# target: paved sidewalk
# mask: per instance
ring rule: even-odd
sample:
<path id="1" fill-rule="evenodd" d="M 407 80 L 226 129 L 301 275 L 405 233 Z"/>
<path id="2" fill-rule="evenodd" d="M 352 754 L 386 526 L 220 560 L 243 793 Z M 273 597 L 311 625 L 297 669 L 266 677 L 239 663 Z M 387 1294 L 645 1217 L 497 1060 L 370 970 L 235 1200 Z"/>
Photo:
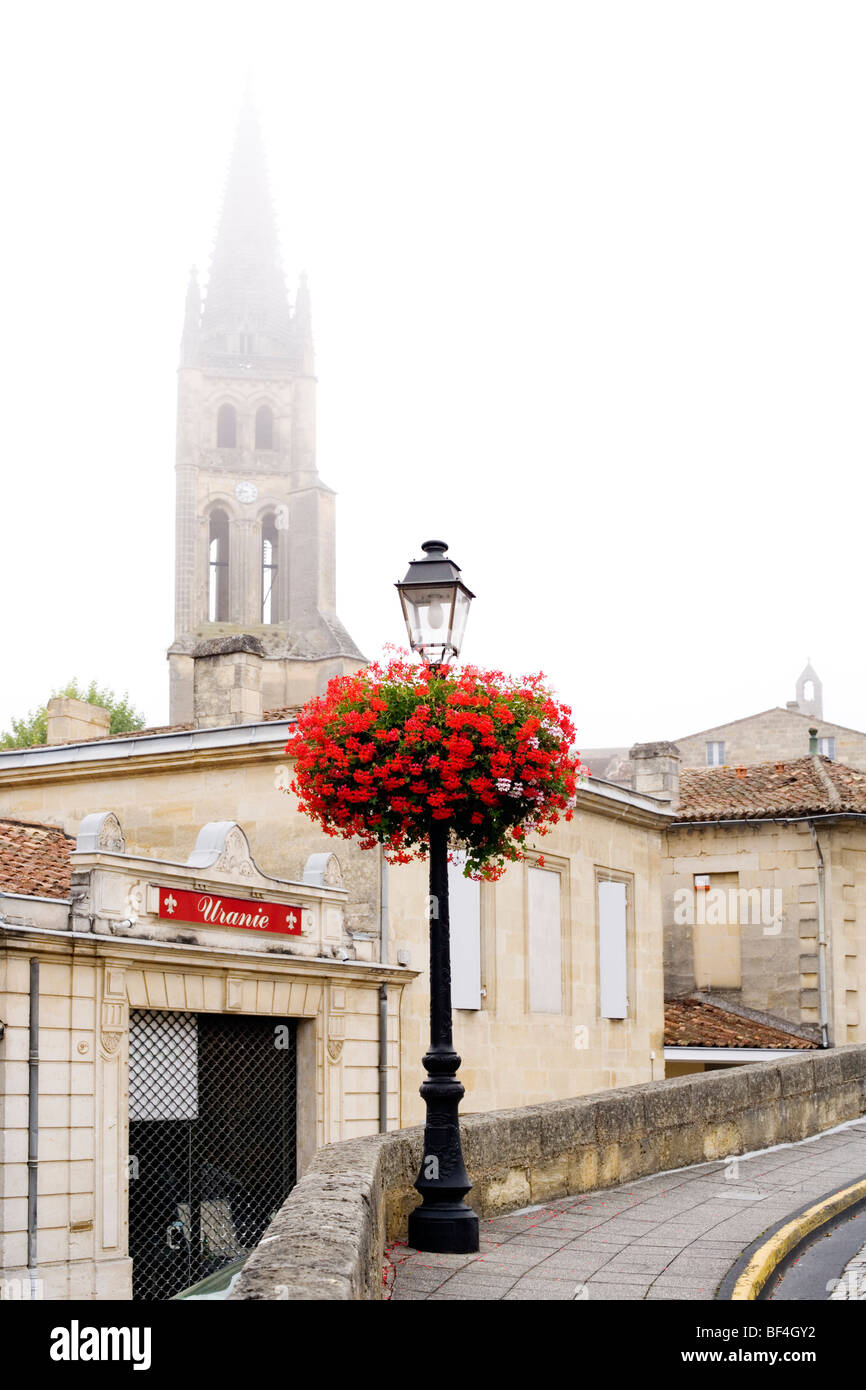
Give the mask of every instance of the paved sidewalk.
<path id="1" fill-rule="evenodd" d="M 481 1252 L 466 1257 L 418 1252 L 399 1242 L 389 1247 L 385 1285 L 392 1300 L 713 1300 L 720 1281 L 745 1248 L 768 1228 L 813 1200 L 866 1174 L 866 1119 L 801 1143 L 649 1177 L 614 1188 L 569 1197 L 481 1222 Z"/>
<path id="2" fill-rule="evenodd" d="M 849 1263 L 838 1280 L 837 1286 L 830 1294 L 830 1299 L 840 1301 L 866 1301 L 866 1244 Z"/>

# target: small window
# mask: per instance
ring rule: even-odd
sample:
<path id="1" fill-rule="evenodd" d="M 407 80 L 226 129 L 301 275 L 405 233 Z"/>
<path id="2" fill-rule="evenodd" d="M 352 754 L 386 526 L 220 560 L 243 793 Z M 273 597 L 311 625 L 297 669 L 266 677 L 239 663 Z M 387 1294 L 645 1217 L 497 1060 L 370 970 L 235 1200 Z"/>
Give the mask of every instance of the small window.
<path id="1" fill-rule="evenodd" d="M 211 513 L 209 530 L 208 575 L 208 615 L 209 621 L 216 622 L 228 621 L 229 593 L 229 528 L 228 517 L 224 511 L 218 509 Z"/>
<path id="2" fill-rule="evenodd" d="M 835 759 L 835 737 L 820 737 L 818 740 L 818 752 L 832 760 Z"/>
<path id="3" fill-rule="evenodd" d="M 255 449 L 270 451 L 274 449 L 274 420 L 273 413 L 270 407 L 262 404 L 256 412 L 255 421 Z"/>
<path id="4" fill-rule="evenodd" d="M 464 877 L 465 853 L 455 851 L 454 862 L 449 862 L 448 874 L 452 982 L 452 1003 L 454 1008 L 476 1010 L 481 1009 L 481 945 L 480 882 Z"/>
<path id="5" fill-rule="evenodd" d="M 724 765 L 725 759 L 725 743 L 721 741 L 707 742 L 706 747 L 706 766 L 719 766 Z"/>
<path id="6" fill-rule="evenodd" d="M 235 407 L 227 402 L 219 407 L 217 422 L 217 447 L 224 448 L 235 448 L 237 437 L 237 423 Z"/>
<path id="7" fill-rule="evenodd" d="M 600 878 L 597 884 L 598 902 L 598 930 L 600 1014 L 602 1018 L 623 1019 L 628 1017 L 628 891 L 626 881 Z"/>
<path id="8" fill-rule="evenodd" d="M 254 339 L 252 334 L 243 333 L 239 335 L 239 347 L 240 355 L 249 356 L 254 353 Z"/>
<path id="9" fill-rule="evenodd" d="M 278 588 L 277 584 L 279 563 L 279 535 L 274 514 L 270 514 L 264 518 L 262 525 L 262 576 L 261 583 L 262 593 L 261 620 L 263 624 L 272 624 L 280 621 L 278 609 Z"/>

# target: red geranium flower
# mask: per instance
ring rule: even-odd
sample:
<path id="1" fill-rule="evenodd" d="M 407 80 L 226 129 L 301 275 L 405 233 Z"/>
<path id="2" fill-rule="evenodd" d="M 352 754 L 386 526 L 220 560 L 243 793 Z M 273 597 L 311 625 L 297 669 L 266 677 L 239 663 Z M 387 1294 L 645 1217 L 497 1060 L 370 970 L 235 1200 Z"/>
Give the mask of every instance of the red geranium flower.
<path id="1" fill-rule="evenodd" d="M 363 849 L 383 844 L 390 863 L 426 857 L 431 820 L 449 823 L 453 843 L 467 849 L 466 874 L 478 878 L 497 879 L 509 862 L 523 858 L 527 835 L 544 835 L 562 817 L 570 819 L 581 764 L 572 746 L 574 729 L 569 708 L 555 701 L 540 675 L 518 679 L 468 666 L 433 671 L 399 657 L 352 675 L 333 678 L 324 694 L 301 709 L 286 749 L 296 760 L 291 788 L 299 797 L 301 809 L 319 823 L 328 835 L 357 839 Z"/>

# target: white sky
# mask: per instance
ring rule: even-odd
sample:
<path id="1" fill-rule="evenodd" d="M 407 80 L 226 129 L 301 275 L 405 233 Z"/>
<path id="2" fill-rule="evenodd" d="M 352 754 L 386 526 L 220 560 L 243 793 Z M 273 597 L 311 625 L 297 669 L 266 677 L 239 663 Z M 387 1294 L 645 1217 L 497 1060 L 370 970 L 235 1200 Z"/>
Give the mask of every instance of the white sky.
<path id="1" fill-rule="evenodd" d="M 261 113 L 289 282 L 309 270 L 318 358 L 320 474 L 339 494 L 339 613 L 365 653 L 404 639 L 393 583 L 427 536 L 444 536 L 475 594 L 464 658 L 516 671 L 544 669 L 572 705 L 583 746 L 677 736 L 786 701 L 808 655 L 824 680 L 826 717 L 866 729 L 859 533 L 864 452 L 866 12 L 861 4 L 610 2 L 406 2 L 95 4 L 81 1 L 4 10 L 2 283 L 5 458 L 2 495 L 3 665 L 0 728 L 73 676 L 127 690 L 152 724 L 168 719 L 167 647 L 173 636 L 174 377 L 189 264 L 206 268 L 247 64 Z"/>

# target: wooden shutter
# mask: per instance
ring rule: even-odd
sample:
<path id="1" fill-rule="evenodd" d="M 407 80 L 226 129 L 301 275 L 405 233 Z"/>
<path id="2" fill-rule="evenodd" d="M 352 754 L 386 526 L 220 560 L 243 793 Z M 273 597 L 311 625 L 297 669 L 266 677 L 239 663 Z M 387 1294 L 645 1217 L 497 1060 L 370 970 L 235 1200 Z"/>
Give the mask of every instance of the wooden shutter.
<path id="1" fill-rule="evenodd" d="M 476 1010 L 481 1008 L 480 899 L 480 882 L 463 877 L 465 855 L 458 851 L 454 857 L 455 862 L 449 862 L 448 872 L 452 981 L 452 1007 Z"/>
<path id="2" fill-rule="evenodd" d="M 556 872 L 532 866 L 528 868 L 529 908 L 529 1010 L 534 1012 L 562 1013 L 562 944 L 560 875 Z"/>
<path id="3" fill-rule="evenodd" d="M 612 880 L 600 880 L 598 886 L 600 1013 L 603 1018 L 626 1018 L 628 1014 L 627 923 L 627 887 L 624 882 Z"/>

